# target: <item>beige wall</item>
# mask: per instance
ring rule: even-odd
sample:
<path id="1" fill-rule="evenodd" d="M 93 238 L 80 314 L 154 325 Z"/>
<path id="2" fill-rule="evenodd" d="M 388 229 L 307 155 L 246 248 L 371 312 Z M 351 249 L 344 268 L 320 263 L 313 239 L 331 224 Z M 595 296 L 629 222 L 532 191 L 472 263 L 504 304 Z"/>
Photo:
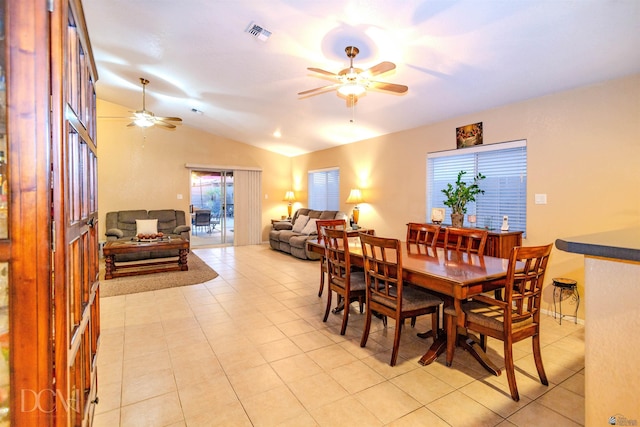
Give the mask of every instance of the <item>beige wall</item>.
<path id="1" fill-rule="evenodd" d="M 293 158 L 292 173 L 299 200 L 305 200 L 307 170 L 338 166 L 340 170 L 341 199 L 346 200 L 350 187 L 362 187 L 367 203 L 360 206 L 360 225 L 375 228 L 378 235 L 403 238 L 406 222 L 426 220 L 426 158 L 428 152 L 455 149 L 455 127 L 483 121 L 485 144 L 524 139 L 528 142 L 528 221 L 526 245 L 551 243 L 560 238 L 640 225 L 640 146 L 637 127 L 640 122 L 640 74 L 629 77 L 472 114 L 439 123 Z M 583 257 L 555 249 L 553 253 L 546 282 L 555 277 L 568 277 L 578 280 L 580 293 L 584 295 Z M 548 204 L 536 206 L 533 202 L 535 193 L 547 193 Z M 549 286 L 545 292 L 545 309 L 553 310 L 551 291 Z M 342 204 L 341 209 L 350 212 L 353 206 Z M 579 317 L 584 319 L 584 305 L 580 308 Z"/>
<path id="2" fill-rule="evenodd" d="M 406 222 L 426 220 L 426 157 L 428 152 L 455 148 L 455 127 L 483 121 L 485 144 L 524 139 L 528 141 L 528 226 L 525 244 L 531 245 L 548 243 L 560 238 L 640 225 L 640 149 L 637 126 L 640 121 L 640 74 L 472 114 L 406 131 L 312 153 L 291 159 L 246 145 L 182 126 L 175 130 L 126 128 L 126 121 L 106 118 L 98 120 L 99 162 L 99 205 L 102 224 L 107 211 L 125 209 L 177 208 L 187 210 L 189 202 L 189 175 L 184 163 L 258 167 L 263 169 L 263 193 L 269 197 L 263 200 L 263 240 L 267 240 L 270 219 L 286 214 L 286 206 L 281 200 L 286 190 L 293 186 L 298 200 L 294 208 L 306 206 L 307 170 L 340 167 L 341 199 L 346 200 L 350 188 L 361 187 L 367 202 L 361 205 L 360 224 L 375 228 L 379 235 L 403 238 Z M 584 295 L 583 257 L 554 249 L 547 282 L 553 277 L 569 277 L 578 280 L 580 292 Z M 125 108 L 99 100 L 97 116 L 128 116 Z M 547 193 L 548 205 L 534 205 L 533 200 L 535 193 Z M 545 291 L 545 309 L 553 309 L 550 288 Z M 341 209 L 349 213 L 353 207 L 343 203 Z M 578 316 L 584 318 L 583 305 Z"/>
<path id="3" fill-rule="evenodd" d="M 188 212 L 190 193 L 190 176 L 185 164 L 224 166 L 236 166 L 260 168 L 263 174 L 262 186 L 263 240 L 267 240 L 270 226 L 270 218 L 277 218 L 286 213 L 286 206 L 282 201 L 285 192 L 290 186 L 290 158 L 210 134 L 182 125 L 174 130 L 170 130 L 154 127 L 145 130 L 135 127 L 126 127 L 130 120 L 116 119 L 106 117 L 126 117 L 130 115 L 127 109 L 115 104 L 99 100 L 97 104 L 98 124 L 98 163 L 99 193 L 98 198 L 100 217 L 99 237 L 105 239 L 103 226 L 106 212 L 129 209 L 154 209 L 173 208 Z M 178 199 L 179 193 L 184 198 Z"/>

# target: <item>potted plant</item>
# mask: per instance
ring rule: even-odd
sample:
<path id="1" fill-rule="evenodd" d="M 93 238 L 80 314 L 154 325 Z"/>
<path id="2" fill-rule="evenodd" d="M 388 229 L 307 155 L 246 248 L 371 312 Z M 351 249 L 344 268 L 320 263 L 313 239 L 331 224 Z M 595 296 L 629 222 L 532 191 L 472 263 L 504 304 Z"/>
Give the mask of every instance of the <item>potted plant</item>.
<path id="1" fill-rule="evenodd" d="M 444 204 L 452 209 L 451 215 L 452 225 L 455 227 L 462 227 L 464 215 L 467 211 L 466 205 L 470 202 L 475 202 L 477 194 L 484 194 L 484 190 L 480 189 L 478 182 L 486 177 L 480 173 L 475 176 L 472 183 L 468 184 L 462 180 L 463 177 L 466 173 L 466 171 L 459 171 L 455 187 L 450 183 L 447 184 L 447 188 L 441 190 L 446 197 Z"/>

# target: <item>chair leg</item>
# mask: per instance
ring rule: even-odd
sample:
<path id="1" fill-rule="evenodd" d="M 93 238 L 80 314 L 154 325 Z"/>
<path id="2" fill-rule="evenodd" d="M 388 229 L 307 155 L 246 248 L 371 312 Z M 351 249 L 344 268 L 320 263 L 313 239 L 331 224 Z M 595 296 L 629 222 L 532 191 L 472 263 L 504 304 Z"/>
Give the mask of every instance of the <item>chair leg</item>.
<path id="1" fill-rule="evenodd" d="M 372 313 L 370 308 L 368 304 L 367 303 L 366 313 L 365 324 L 363 330 L 360 346 L 365 347 L 367 342 L 370 330 Z"/>
<path id="2" fill-rule="evenodd" d="M 456 316 L 445 314 L 446 331 L 447 335 L 446 346 L 446 365 L 451 367 L 453 359 L 455 350 L 457 336 L 457 320 Z"/>
<path id="3" fill-rule="evenodd" d="M 394 337 L 394 341 L 391 359 L 390 366 L 395 366 L 397 361 L 398 354 L 402 328 L 403 320 L 396 318 L 396 325 Z"/>
<path id="4" fill-rule="evenodd" d="M 326 322 L 328 318 L 329 313 L 331 309 L 332 296 L 332 292 L 330 288 L 329 287 L 328 292 L 327 303 L 325 312 L 323 320 L 323 322 Z"/>
<path id="5" fill-rule="evenodd" d="M 534 335 L 532 338 L 533 353 L 536 366 L 542 385 L 548 386 L 548 382 L 544 368 L 541 354 L 540 343 L 540 339 L 539 335 Z"/>
<path id="6" fill-rule="evenodd" d="M 323 292 L 325 281 L 325 272 L 324 265 L 325 261 L 323 257 L 320 261 L 320 267 L 321 265 L 320 271 L 321 275 L 320 276 L 320 284 L 319 288 L 318 297 L 321 297 Z"/>
<path id="7" fill-rule="evenodd" d="M 505 337 L 504 345 L 505 363 L 505 368 L 507 375 L 508 382 L 512 399 L 517 402 L 519 399 L 519 395 L 516 382 L 514 364 L 512 348 L 512 343 L 510 337 Z"/>
<path id="8" fill-rule="evenodd" d="M 412 316 L 414 317 L 411 317 L 411 327 L 414 328 L 416 323 L 416 316 Z"/>
<path id="9" fill-rule="evenodd" d="M 343 313 L 343 318 L 340 335 L 345 335 L 346 329 L 348 322 L 350 307 L 350 305 L 351 301 L 345 298 L 344 300 L 345 302 Z"/>

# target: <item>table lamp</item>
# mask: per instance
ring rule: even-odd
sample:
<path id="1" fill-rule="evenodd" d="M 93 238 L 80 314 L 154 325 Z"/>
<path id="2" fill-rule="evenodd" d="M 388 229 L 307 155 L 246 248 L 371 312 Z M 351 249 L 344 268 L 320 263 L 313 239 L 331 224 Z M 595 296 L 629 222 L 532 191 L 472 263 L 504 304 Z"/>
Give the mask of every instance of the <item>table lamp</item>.
<path id="1" fill-rule="evenodd" d="M 295 196 L 293 191 L 287 191 L 285 194 L 283 201 L 289 202 L 288 203 L 288 219 L 292 219 L 292 203 L 295 202 Z"/>
<path id="2" fill-rule="evenodd" d="M 346 202 L 348 204 L 355 204 L 353 211 L 353 221 L 354 223 L 353 228 L 356 229 L 358 228 L 357 224 L 359 219 L 359 209 L 358 204 L 363 202 L 362 194 L 360 189 L 351 189 L 350 193 Z"/>

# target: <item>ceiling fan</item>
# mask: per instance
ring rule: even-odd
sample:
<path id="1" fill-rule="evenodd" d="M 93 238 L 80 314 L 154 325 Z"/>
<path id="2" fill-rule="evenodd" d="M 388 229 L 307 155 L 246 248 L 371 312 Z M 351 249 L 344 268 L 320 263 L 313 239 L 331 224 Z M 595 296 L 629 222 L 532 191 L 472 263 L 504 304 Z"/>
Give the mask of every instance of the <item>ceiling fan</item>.
<path id="1" fill-rule="evenodd" d="M 146 93 L 145 89 L 147 84 L 149 84 L 149 80 L 141 77 L 140 81 L 142 85 L 143 92 L 143 97 L 142 110 L 138 110 L 133 113 L 132 122 L 126 126 L 136 126 L 145 128 L 157 125 L 168 128 L 173 128 L 177 127 L 171 122 L 182 122 L 182 119 L 178 117 L 163 117 L 155 116 L 153 112 L 146 110 L 145 97 Z"/>
<path id="2" fill-rule="evenodd" d="M 384 61 L 366 70 L 353 67 L 353 59 L 359 54 L 359 49 L 353 46 L 349 46 L 344 49 L 347 56 L 350 60 L 350 67 L 335 73 L 317 68 L 309 67 L 308 70 L 336 79 L 337 83 L 297 93 L 301 96 L 307 95 L 308 96 L 324 93 L 331 90 L 336 89 L 339 96 L 344 96 L 347 101 L 347 107 L 352 107 L 357 101 L 359 96 L 363 95 L 369 87 L 370 88 L 401 94 L 408 92 L 408 86 L 371 80 L 372 77 L 395 69 L 396 65 L 392 62 Z"/>

